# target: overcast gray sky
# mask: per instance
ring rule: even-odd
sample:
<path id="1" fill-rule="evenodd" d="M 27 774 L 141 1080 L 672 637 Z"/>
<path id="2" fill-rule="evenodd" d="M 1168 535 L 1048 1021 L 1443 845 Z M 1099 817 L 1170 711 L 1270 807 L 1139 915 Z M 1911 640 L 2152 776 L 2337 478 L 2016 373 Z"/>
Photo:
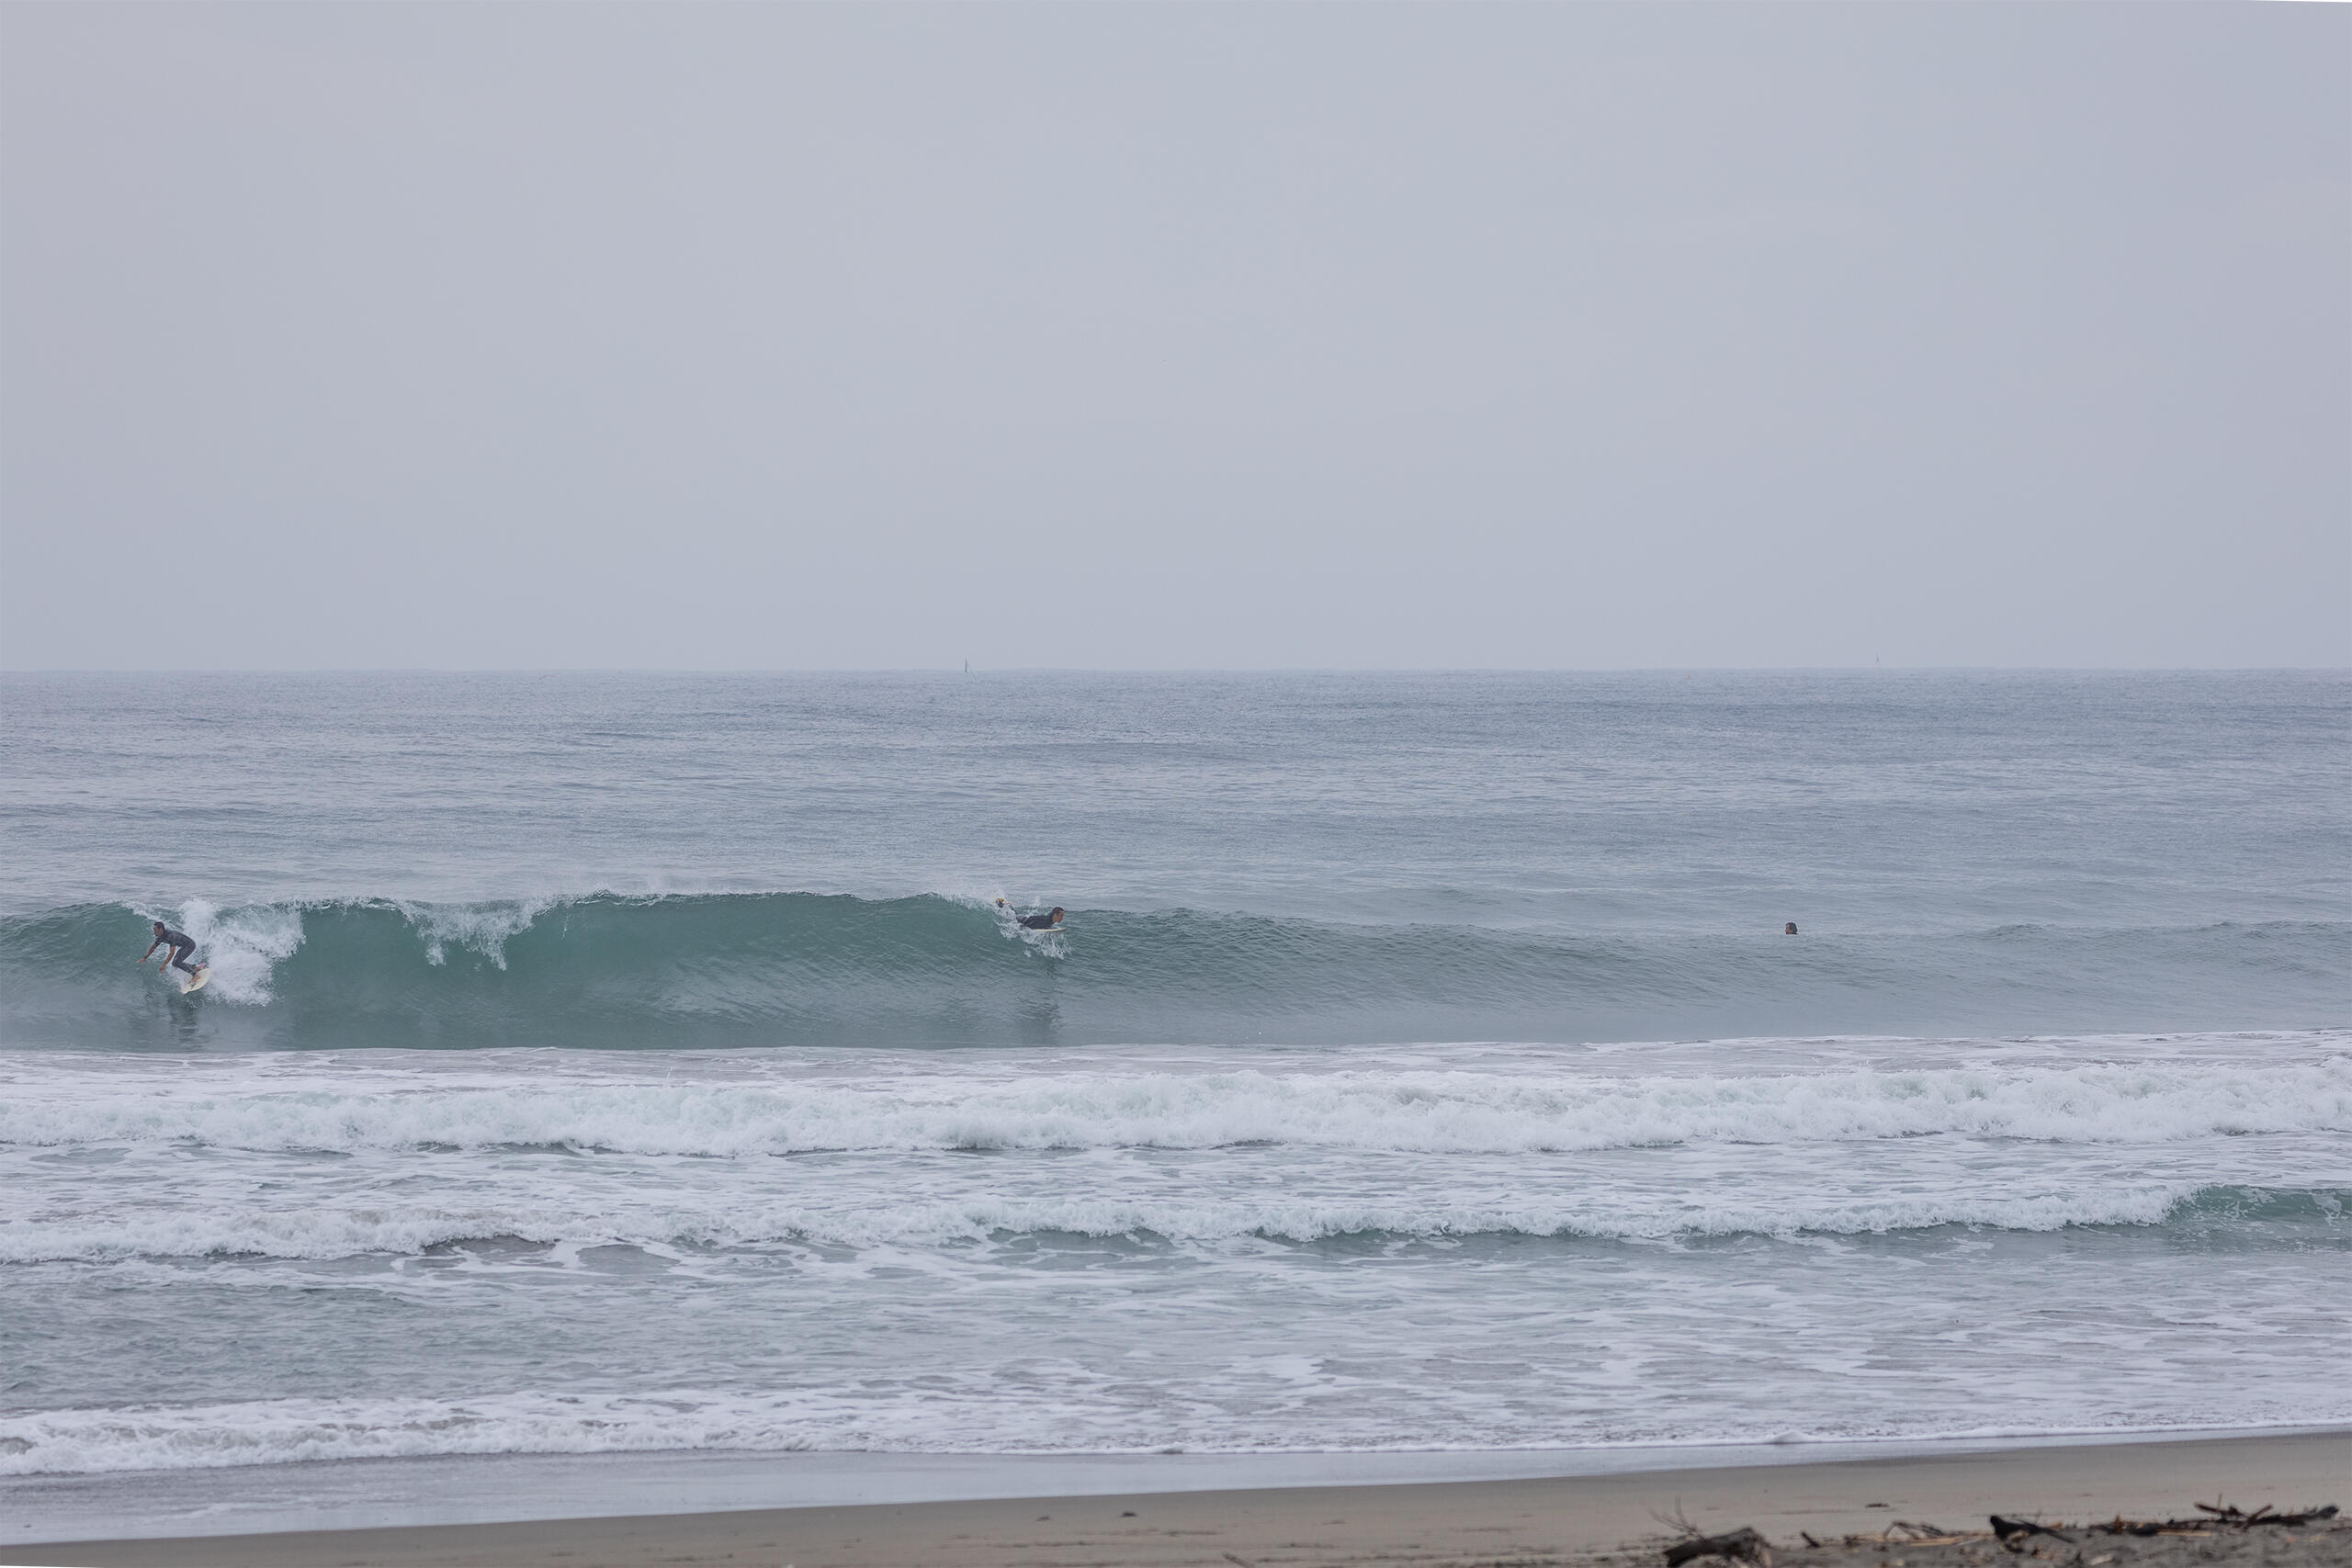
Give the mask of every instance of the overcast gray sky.
<path id="1" fill-rule="evenodd" d="M 0 663 L 11 667 L 1286 667 L 2346 664 L 2352 655 L 2352 16 L 2346 6 L 394 6 L 43 5 L 0 6 Z"/>

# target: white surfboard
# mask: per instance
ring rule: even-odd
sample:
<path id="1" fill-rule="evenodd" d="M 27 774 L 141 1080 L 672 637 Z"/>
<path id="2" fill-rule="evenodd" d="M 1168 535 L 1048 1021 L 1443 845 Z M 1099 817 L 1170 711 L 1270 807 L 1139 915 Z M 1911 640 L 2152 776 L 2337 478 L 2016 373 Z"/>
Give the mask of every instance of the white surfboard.
<path id="1" fill-rule="evenodd" d="M 180 987 L 183 995 L 190 994 L 203 987 L 209 979 L 209 965 L 198 965 L 197 972 L 184 980 Z"/>

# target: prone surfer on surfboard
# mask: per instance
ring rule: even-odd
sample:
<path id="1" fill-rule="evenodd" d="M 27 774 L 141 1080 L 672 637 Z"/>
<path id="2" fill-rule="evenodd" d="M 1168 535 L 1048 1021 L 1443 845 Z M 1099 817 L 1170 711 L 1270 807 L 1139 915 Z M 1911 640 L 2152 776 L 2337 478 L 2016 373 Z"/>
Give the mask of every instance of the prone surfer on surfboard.
<path id="1" fill-rule="evenodd" d="M 162 921 L 153 921 L 154 941 L 138 962 L 142 963 L 160 947 L 169 946 L 171 953 L 166 965 L 159 965 L 158 973 L 163 974 L 166 966 L 179 969 L 194 979 L 209 966 L 187 963 L 197 945 L 193 940 L 183 933 L 167 927 Z"/>
<path id="2" fill-rule="evenodd" d="M 1061 907 L 1056 906 L 1047 913 L 1013 917 L 1019 925 L 1030 930 L 1046 931 L 1060 927 L 1065 912 Z M 1010 908 L 1005 899 L 1000 897 L 996 900 L 997 905 L 1010 912 Z"/>

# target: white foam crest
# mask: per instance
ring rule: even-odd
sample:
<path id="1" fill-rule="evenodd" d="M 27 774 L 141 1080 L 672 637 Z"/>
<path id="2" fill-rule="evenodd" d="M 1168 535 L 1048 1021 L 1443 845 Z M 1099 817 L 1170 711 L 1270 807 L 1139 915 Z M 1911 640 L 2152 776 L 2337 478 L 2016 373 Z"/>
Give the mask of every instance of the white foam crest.
<path id="1" fill-rule="evenodd" d="M 1595 1077 L 1457 1071 L 1108 1072 L 1038 1075 L 991 1083 L 930 1077 L 730 1084 L 605 1081 L 356 1091 L 327 1087 L 223 1093 L 163 1080 L 134 1095 L 107 1083 L 47 1087 L 29 1075 L 0 1086 L 0 1144 L 47 1145 L 185 1142 L 256 1151 L 566 1146 L 628 1154 L 737 1156 L 823 1151 L 1133 1148 L 1196 1149 L 1250 1144 L 1439 1153 L 1516 1154 L 1699 1143 L 1830 1143 L 1946 1134 L 2075 1144 L 2156 1144 L 2226 1134 L 2352 1131 L 2352 1055 L 2277 1066 L 2103 1064 L 2045 1068 L 1876 1070 L 1753 1077 Z"/>
<path id="2" fill-rule="evenodd" d="M 1881 1199 L 1828 1194 L 1771 1204 L 1587 1201 L 1583 1198 L 1451 1201 L 1385 1196 L 1340 1201 L 1289 1198 L 976 1197 L 907 1202 L 674 1204 L 571 1210 L 553 1203 L 261 1207 L 21 1219 L 0 1224 L 0 1264 L 243 1256 L 322 1260 L 372 1255 L 410 1256 L 455 1243 L 511 1240 L 548 1247 L 736 1247 L 807 1244 L 853 1247 L 932 1247 L 1051 1234 L 1102 1238 L 1149 1236 L 1178 1244 L 1220 1244 L 1254 1238 L 1302 1244 L 1356 1235 L 1432 1240 L 1493 1235 L 1653 1241 L 1737 1235 L 1863 1235 L 1955 1225 L 2017 1231 L 2050 1231 L 2082 1225 L 2145 1225 L 2165 1223 L 2201 1190 L 2185 1183 L 2127 1182 L 2086 1189 L 2008 1194 L 1912 1194 Z"/>
<path id="3" fill-rule="evenodd" d="M 732 1397 L 696 1391 L 650 1396 L 510 1394 L 447 1402 L 420 1399 L 332 1400 L 295 1399 L 173 1408 L 55 1411 L 0 1419 L 0 1476 L 204 1468 L 324 1460 L 436 1455 L 547 1452 L 561 1453 L 717 1448 L 786 1450 L 811 1447 L 813 1432 L 844 1426 L 838 1400 Z"/>
<path id="4" fill-rule="evenodd" d="M 427 963 L 437 966 L 446 963 L 447 946 L 455 945 L 481 953 L 501 970 L 506 969 L 505 943 L 530 927 L 537 917 L 561 901 L 551 897 L 504 902 L 464 905 L 401 903 L 395 906 L 424 942 Z"/>
<path id="5" fill-rule="evenodd" d="M 266 1005 L 272 998 L 271 985 L 275 965 L 292 955 L 303 939 L 302 917 L 299 907 L 268 905 L 244 907 L 222 913 L 215 904 L 200 898 L 187 900 L 176 913 L 176 925 L 198 942 L 198 958 L 210 967 L 208 992 L 216 999 L 254 1006 Z"/>
<path id="6" fill-rule="evenodd" d="M 0 1476 L 200 1470 L 316 1461 L 494 1454 L 581 1454 L 692 1450 L 1046 1453 L 1153 1452 L 1174 1441 L 1187 1453 L 1496 1448 L 1495 1411 L 1422 1404 L 1404 1426 L 1374 1401 L 1338 1430 L 1136 1401 L 1097 1374 L 1066 1363 L 1044 1396 L 1011 1394 L 988 1370 L 924 1376 L 919 1384 L 745 1391 L 668 1387 L 641 1393 L 506 1392 L 456 1398 L 291 1398 L 192 1405 L 55 1410 L 0 1418 Z M 2044 1428 L 1982 1425 L 1938 1409 L 1906 1419 L 1849 1415 L 1792 1430 L 1786 1418 L 1712 1413 L 1699 1432 L 1681 1422 L 1620 1422 L 1600 1427 L 1571 1410 L 1515 1420 L 1506 1447 L 1539 1447 L 1915 1437 L 2011 1436 Z M 2340 1424 L 2352 1410 L 2341 1397 L 2281 1405 L 2274 1397 L 2232 1400 L 2220 1413 L 2210 1398 L 2169 1419 L 2101 1422 L 2087 1411 L 2056 1432 Z"/>
<path id="7" fill-rule="evenodd" d="M 1035 929 L 1023 925 L 1018 905 L 999 896 L 993 896 L 984 901 L 954 897 L 952 900 L 984 909 L 995 921 L 1001 936 L 1018 942 L 1037 956 L 1058 959 L 1069 958 L 1068 931 L 1057 929 Z"/>

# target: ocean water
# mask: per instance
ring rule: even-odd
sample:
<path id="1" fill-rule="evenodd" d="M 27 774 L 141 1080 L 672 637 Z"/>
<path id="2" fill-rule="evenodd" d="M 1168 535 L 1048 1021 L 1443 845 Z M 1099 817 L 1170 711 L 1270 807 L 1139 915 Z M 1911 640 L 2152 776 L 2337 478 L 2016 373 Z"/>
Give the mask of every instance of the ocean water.
<path id="1" fill-rule="evenodd" d="M 2352 1249 L 2352 676 L 2251 674 L 2 677 L 0 691 L 0 1476 L 166 1470 L 371 1456 L 717 1450 L 1092 1454 L 1527 1449 L 2290 1426 L 2351 1419 Z M 158 917 L 198 938 L 215 977 L 192 998 L 132 964 Z M 1069 909 L 1066 933 L 1022 931 L 997 899 Z"/>

